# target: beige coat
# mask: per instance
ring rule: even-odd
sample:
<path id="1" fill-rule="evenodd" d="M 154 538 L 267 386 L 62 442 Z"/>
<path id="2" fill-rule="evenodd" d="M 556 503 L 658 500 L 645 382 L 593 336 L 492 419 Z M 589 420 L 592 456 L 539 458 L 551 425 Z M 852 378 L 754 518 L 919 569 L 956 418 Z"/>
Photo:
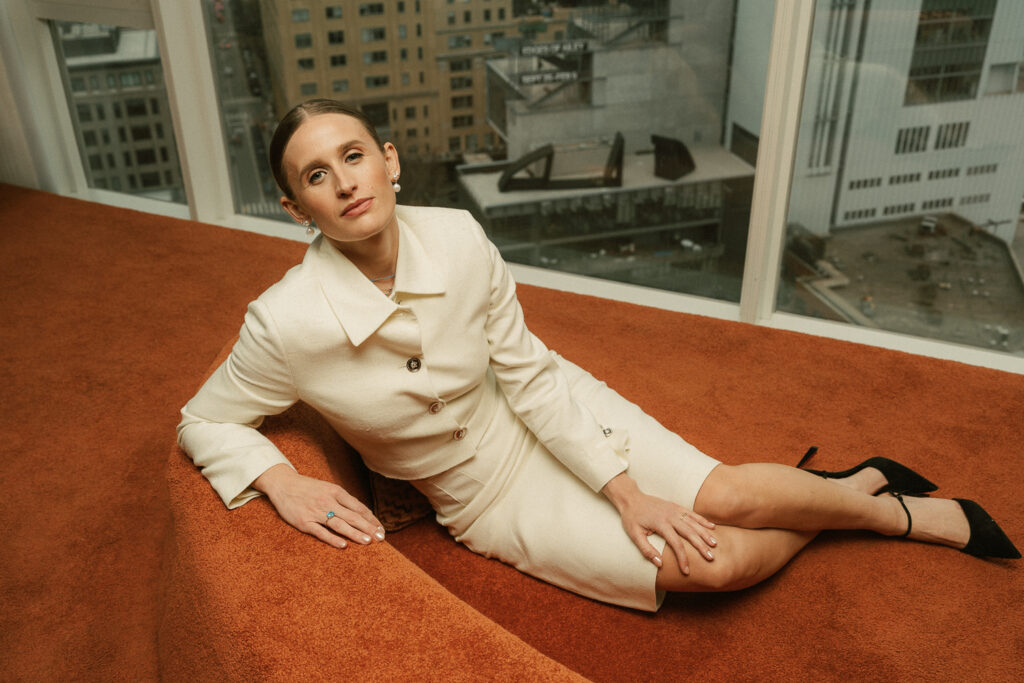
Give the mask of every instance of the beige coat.
<path id="1" fill-rule="evenodd" d="M 238 341 L 227 359 L 183 409 L 177 438 L 228 507 L 238 507 L 259 494 L 249 485 L 269 467 L 288 461 L 257 429 L 264 416 L 282 412 L 299 399 L 311 405 L 362 455 L 369 468 L 392 478 L 417 479 L 433 476 L 471 458 L 504 400 L 546 448 L 594 492 L 627 467 L 615 439 L 607 439 L 591 412 L 571 396 L 566 378 L 544 345 L 527 330 L 509 270 L 478 224 L 464 211 L 399 206 L 399 252 L 393 300 L 386 297 L 322 236 L 312 243 L 302 262 L 250 304 Z"/>

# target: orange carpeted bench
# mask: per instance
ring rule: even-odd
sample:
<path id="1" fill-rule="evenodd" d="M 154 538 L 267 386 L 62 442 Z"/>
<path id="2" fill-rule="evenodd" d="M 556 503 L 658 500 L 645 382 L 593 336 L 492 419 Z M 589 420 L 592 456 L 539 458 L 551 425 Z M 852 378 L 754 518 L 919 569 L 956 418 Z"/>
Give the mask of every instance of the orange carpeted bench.
<path id="1" fill-rule="evenodd" d="M 263 497 L 229 512 L 188 457 L 176 446 L 170 455 L 168 472 L 174 531 L 168 545 L 165 571 L 165 611 L 159 634 L 160 667 L 164 680 L 359 680 L 525 680 L 584 680 L 462 602 L 388 543 L 337 550 L 287 526 Z M 366 474 L 357 456 L 310 407 L 299 403 L 284 414 L 266 420 L 263 430 L 302 473 L 338 483 L 369 504 Z M 229 344 L 213 367 L 228 353 Z"/>

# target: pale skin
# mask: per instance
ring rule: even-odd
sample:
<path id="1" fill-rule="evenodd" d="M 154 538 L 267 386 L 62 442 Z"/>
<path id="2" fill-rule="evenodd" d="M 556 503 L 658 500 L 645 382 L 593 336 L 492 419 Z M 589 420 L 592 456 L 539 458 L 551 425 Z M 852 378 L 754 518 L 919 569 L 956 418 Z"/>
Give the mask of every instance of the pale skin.
<path id="1" fill-rule="evenodd" d="M 613 477 L 601 490 L 621 514 L 623 528 L 644 556 L 658 567 L 657 589 L 688 592 L 742 589 L 763 580 L 781 568 L 822 529 L 864 529 L 891 536 L 902 534 L 907 528 L 906 515 L 895 497 L 874 494 L 887 484 L 880 471 L 869 467 L 843 480 L 825 479 L 795 468 L 775 464 L 717 465 L 702 485 L 692 509 L 644 493 L 626 472 Z M 282 163 L 293 197 L 281 197 L 281 205 L 299 224 L 311 220 L 334 246 L 386 294 L 394 284 L 385 278 L 396 271 L 398 244 L 395 192 L 392 187 L 400 172 L 397 150 L 389 142 L 380 147 L 358 120 L 342 114 L 319 114 L 303 121 L 285 147 Z M 368 544 L 385 539 L 383 527 L 367 507 L 339 486 L 301 475 L 287 465 L 278 465 L 265 471 L 251 486 L 266 494 L 285 522 L 339 549 L 351 543 Z M 933 498 L 905 498 L 913 516 L 912 539 L 962 548 L 970 538 L 967 521 L 956 501 Z M 670 552 L 658 553 L 647 537 L 655 533 L 663 537 Z M 327 510 L 336 514 L 326 520 Z"/>

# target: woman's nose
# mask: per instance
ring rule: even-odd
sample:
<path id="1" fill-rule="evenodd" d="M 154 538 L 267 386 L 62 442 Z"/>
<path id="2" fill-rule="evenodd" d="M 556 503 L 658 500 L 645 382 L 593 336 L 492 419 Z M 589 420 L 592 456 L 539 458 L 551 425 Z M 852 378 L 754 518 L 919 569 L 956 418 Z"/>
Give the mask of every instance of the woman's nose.
<path id="1" fill-rule="evenodd" d="M 339 196 L 352 195 L 356 187 L 355 179 L 344 173 L 339 173 L 335 175 L 336 181 L 336 191 Z"/>

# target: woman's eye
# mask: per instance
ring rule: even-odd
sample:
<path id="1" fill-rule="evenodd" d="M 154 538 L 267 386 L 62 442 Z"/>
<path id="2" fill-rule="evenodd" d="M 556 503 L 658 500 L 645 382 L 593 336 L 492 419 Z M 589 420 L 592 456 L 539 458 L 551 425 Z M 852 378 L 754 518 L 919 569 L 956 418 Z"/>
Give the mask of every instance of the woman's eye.
<path id="1" fill-rule="evenodd" d="M 323 171 L 317 170 L 310 174 L 309 179 L 308 179 L 310 183 L 315 183 L 320 181 L 323 177 L 325 175 Z"/>
<path id="2" fill-rule="evenodd" d="M 353 152 L 346 157 L 346 161 L 356 161 L 363 157 L 363 154 L 359 152 Z"/>

